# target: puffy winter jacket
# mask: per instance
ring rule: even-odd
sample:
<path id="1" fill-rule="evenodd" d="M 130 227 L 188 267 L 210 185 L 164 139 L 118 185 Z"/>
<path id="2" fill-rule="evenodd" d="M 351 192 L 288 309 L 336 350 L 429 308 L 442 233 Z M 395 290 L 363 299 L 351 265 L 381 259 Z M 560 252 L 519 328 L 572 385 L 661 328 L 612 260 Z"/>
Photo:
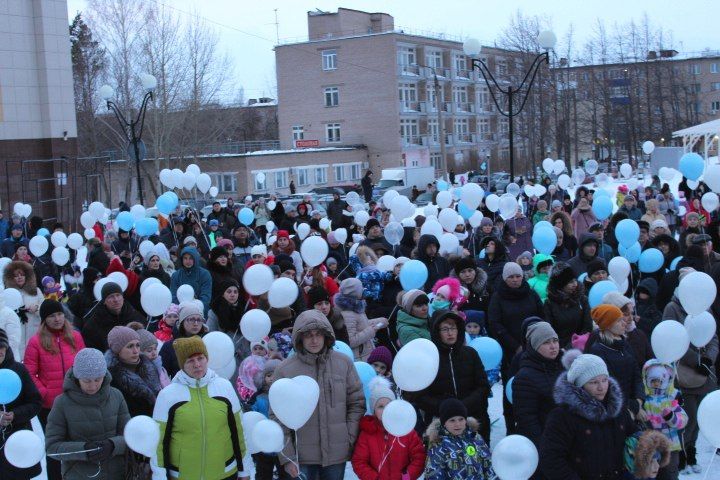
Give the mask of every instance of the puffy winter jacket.
<path id="1" fill-rule="evenodd" d="M 418 338 L 431 339 L 429 319 L 414 317 L 403 310 L 399 310 L 397 316 L 397 327 L 398 339 L 401 345 L 405 345 L 411 341 Z"/>
<path id="2" fill-rule="evenodd" d="M 473 417 L 468 417 L 467 421 L 468 425 L 464 433 L 457 436 L 451 434 L 441 425 L 439 419 L 434 420 L 427 431 L 429 445 L 428 456 L 424 479 L 429 480 L 464 480 L 468 479 L 487 480 L 494 480 L 496 476 L 492 468 L 490 451 L 487 444 L 480 435 L 478 422 Z"/>
<path id="3" fill-rule="evenodd" d="M 418 241 L 417 254 L 417 259 L 427 266 L 428 273 L 428 277 L 425 283 L 423 290 L 429 292 L 437 281 L 448 276 L 450 272 L 450 267 L 446 258 L 440 256 L 440 245 L 438 240 L 432 235 L 421 235 Z M 438 251 L 434 257 L 429 257 L 426 252 L 426 247 L 433 243 Z"/>
<path id="4" fill-rule="evenodd" d="M 25 352 L 24 363 L 42 397 L 42 407 L 49 410 L 53 405 L 54 399 L 63 392 L 63 386 L 66 373 L 73 366 L 76 353 L 85 347 L 82 337 L 78 331 L 72 330 L 74 346 L 66 339 L 63 332 L 51 332 L 53 344 L 59 349 L 57 353 L 51 352 L 42 347 L 39 333 L 31 338 Z"/>
<path id="5" fill-rule="evenodd" d="M 675 369 L 671 366 L 663 363 L 656 359 L 652 359 L 645 363 L 642 374 L 645 396 L 642 409 L 647 413 L 647 422 L 653 430 L 657 430 L 664 434 L 672 443 L 671 451 L 681 451 L 680 431 L 685 428 L 688 422 L 688 416 L 681 405 L 681 394 L 675 387 Z M 661 387 L 657 389 L 653 388 L 647 378 L 648 370 L 653 367 L 663 367 L 667 373 L 666 379 Z"/>
<path id="6" fill-rule="evenodd" d="M 576 278 L 582 274 L 587 272 L 587 264 L 596 258 L 597 258 L 600 253 L 600 243 L 593 233 L 584 233 L 580 238 L 577 255 L 572 258 L 567 262 L 573 270 Z M 583 253 L 583 247 L 592 241 L 596 246 L 596 254 L 593 256 L 588 256 Z"/>
<path id="7" fill-rule="evenodd" d="M 369 319 L 365 313 L 365 302 L 339 293 L 334 298 L 335 305 L 334 307 L 341 315 L 348 333 L 349 345 L 353 350 L 355 361 L 366 361 L 370 354 L 374 348 L 373 338 L 374 340 L 376 333 L 375 325 L 382 319 L 379 318 Z"/>
<path id="8" fill-rule="evenodd" d="M 20 318 L 18 316 L 14 311 L 9 308 L 4 306 L 4 301 L 0 298 L 0 329 L 4 330 L 7 335 L 10 348 L 15 352 L 21 352 L 25 348 L 24 344 L 21 349 L 22 335 L 22 330 Z"/>
<path id="9" fill-rule="evenodd" d="M 638 366 L 635 355 L 629 342 L 625 339 L 615 340 L 609 344 L 601 340 L 591 344 L 586 345 L 586 353 L 594 354 L 603 359 L 607 366 L 610 374 L 617 382 L 620 386 L 626 406 L 630 408 L 633 412 L 637 412 L 639 405 L 637 401 L 643 399 L 643 388 L 640 369 Z"/>
<path id="10" fill-rule="evenodd" d="M 547 291 L 549 279 L 549 273 L 540 273 L 539 268 L 539 264 L 549 262 L 551 266 L 555 264 L 553 257 L 549 255 L 538 253 L 533 256 L 533 267 L 535 275 L 527 281 L 528 283 L 533 290 L 537 293 L 543 303 L 547 298 Z"/>
<path id="11" fill-rule="evenodd" d="M 419 436 L 414 430 L 402 437 L 395 437 L 387 432 L 380 421 L 375 416 L 366 416 L 361 419 L 359 424 L 360 432 L 352 457 L 352 464 L 353 470 L 360 480 L 415 480 L 421 476 L 424 469 L 426 457 L 425 449 Z"/>
<path id="12" fill-rule="evenodd" d="M 174 303 L 179 304 L 177 297 L 177 291 L 180 286 L 186 284 L 192 286 L 195 294 L 195 298 L 201 300 L 204 306 L 204 313 L 207 315 L 212 294 L 212 279 L 210 274 L 205 268 L 201 267 L 200 260 L 200 256 L 196 248 L 186 247 L 181 252 L 179 259 L 180 268 L 174 272 L 171 278 L 171 284 L 170 288 L 173 298 Z M 189 268 L 182 267 L 182 256 L 186 254 L 190 254 L 194 260 L 193 266 Z"/>
<path id="13" fill-rule="evenodd" d="M 529 287 L 528 283 L 524 281 L 519 288 L 511 288 L 502 280 L 497 290 L 492 296 L 488 310 L 488 316 L 491 334 L 498 340 L 502 347 L 507 360 L 512 359 L 516 352 L 523 342 L 521 328 L 523 321 L 529 317 L 536 316 L 543 317 L 543 308 L 538 294 Z"/>

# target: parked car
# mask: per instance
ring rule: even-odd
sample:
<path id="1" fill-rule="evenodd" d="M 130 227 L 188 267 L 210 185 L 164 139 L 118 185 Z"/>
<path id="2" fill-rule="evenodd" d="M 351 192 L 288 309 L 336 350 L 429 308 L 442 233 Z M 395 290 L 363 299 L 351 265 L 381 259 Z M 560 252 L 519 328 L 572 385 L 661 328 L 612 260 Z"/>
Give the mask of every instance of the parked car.
<path id="1" fill-rule="evenodd" d="M 419 195 L 414 202 L 416 206 L 420 207 L 421 206 L 425 206 L 432 202 L 433 198 L 433 193 L 429 192 L 424 192 Z"/>

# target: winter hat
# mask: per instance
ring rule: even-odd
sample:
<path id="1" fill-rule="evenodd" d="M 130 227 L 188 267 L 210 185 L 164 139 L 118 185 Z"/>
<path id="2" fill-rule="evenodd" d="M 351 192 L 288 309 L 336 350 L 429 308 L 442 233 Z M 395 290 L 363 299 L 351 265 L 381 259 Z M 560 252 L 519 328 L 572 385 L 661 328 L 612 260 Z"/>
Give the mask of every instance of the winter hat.
<path id="1" fill-rule="evenodd" d="M 620 293 L 616 291 L 612 291 L 605 294 L 602 298 L 602 304 L 613 305 L 621 309 L 628 304 L 633 304 L 632 300 L 624 296 Z"/>
<path id="2" fill-rule="evenodd" d="M 124 326 L 114 326 L 108 334 L 107 341 L 110 350 L 117 355 L 128 343 L 135 340 L 139 341 L 140 338 L 136 331 L 131 328 Z"/>
<path id="3" fill-rule="evenodd" d="M 266 352 L 269 352 L 269 350 L 267 342 L 264 338 L 260 340 L 251 342 L 250 347 L 251 351 L 255 346 L 259 346 L 266 350 Z"/>
<path id="4" fill-rule="evenodd" d="M 521 258 L 525 258 L 531 261 L 532 261 L 533 256 L 531 252 L 527 251 L 525 251 L 521 253 L 517 258 L 518 262 Z"/>
<path id="5" fill-rule="evenodd" d="M 180 368 L 182 369 L 187 359 L 197 354 L 202 354 L 207 358 L 209 358 L 207 348 L 202 340 L 198 335 L 186 338 L 179 338 L 173 341 L 173 345 Z"/>
<path id="6" fill-rule="evenodd" d="M 624 197 L 624 201 L 635 201 L 635 197 L 632 195 L 629 194 Z"/>
<path id="7" fill-rule="evenodd" d="M 470 256 L 460 258 L 455 262 L 454 269 L 455 274 L 458 276 L 462 270 L 469 269 L 476 269 L 476 261 Z"/>
<path id="8" fill-rule="evenodd" d="M 650 478 L 653 472 L 653 459 L 657 460 L 661 469 L 669 464 L 671 456 L 671 442 L 669 438 L 660 431 L 654 430 L 647 430 L 642 432 L 638 432 L 627 438 L 625 444 L 624 459 L 624 463 L 628 471 L 632 474 L 634 478 Z"/>
<path id="9" fill-rule="evenodd" d="M 343 295 L 353 297 L 358 299 L 362 299 L 363 291 L 363 287 L 362 283 L 359 279 L 355 278 L 350 278 L 343 280 L 340 284 L 340 293 Z"/>
<path id="10" fill-rule="evenodd" d="M 9 347 L 9 340 L 7 334 L 4 329 L 0 328 L 0 347 L 10 348 Z"/>
<path id="11" fill-rule="evenodd" d="M 262 369 L 256 372 L 253 376 L 253 382 L 258 392 L 263 390 L 265 382 L 265 376 L 274 372 L 276 368 L 281 362 L 280 360 L 276 359 L 271 359 L 266 361 Z"/>
<path id="12" fill-rule="evenodd" d="M 600 330 L 607 330 L 612 327 L 612 325 L 623 317 L 622 311 L 616 305 L 602 304 L 591 309 L 591 316 L 593 320 L 598 326 Z"/>
<path id="13" fill-rule="evenodd" d="M 190 235 L 185 238 L 183 242 L 183 245 L 187 245 L 191 243 L 198 244 L 197 240 L 194 236 Z"/>
<path id="14" fill-rule="evenodd" d="M 710 235 L 706 234 L 698 234 L 693 237 L 692 244 L 695 245 L 702 245 L 708 242 L 712 242 L 712 237 Z"/>
<path id="15" fill-rule="evenodd" d="M 47 287 L 49 283 L 55 283 L 55 279 L 53 277 L 49 276 L 44 276 L 41 281 L 41 283 L 43 287 Z"/>
<path id="16" fill-rule="evenodd" d="M 466 317 L 465 322 L 466 325 L 472 324 L 476 324 L 482 327 L 485 325 L 485 312 L 477 310 L 469 310 L 464 312 Z"/>
<path id="17" fill-rule="evenodd" d="M 217 219 L 213 219 L 208 222 L 208 226 L 212 227 L 213 226 L 219 226 L 219 221 Z"/>
<path id="18" fill-rule="evenodd" d="M 604 375 L 609 376 L 607 366 L 601 357 L 591 354 L 580 354 L 573 360 L 567 373 L 567 380 L 578 387 L 581 387 L 594 378 L 600 375 Z"/>
<path id="19" fill-rule="evenodd" d="M 336 239 L 335 234 L 334 232 L 329 232 L 326 238 L 328 244 L 332 245 L 333 244 L 339 244 L 338 240 Z"/>
<path id="20" fill-rule="evenodd" d="M 658 219 L 653 221 L 650 226 L 652 230 L 659 228 L 668 229 L 668 225 L 666 221 L 661 219 Z"/>
<path id="21" fill-rule="evenodd" d="M 558 335 L 548 322 L 540 321 L 542 322 L 537 322 L 529 326 L 526 333 L 526 338 L 532 349 L 537 351 L 540 346 L 549 340 L 554 339 L 558 339 Z"/>
<path id="22" fill-rule="evenodd" d="M 226 257 L 227 259 L 228 255 L 227 249 L 220 246 L 215 246 L 210 252 L 210 256 L 209 258 L 212 263 L 222 256 Z"/>
<path id="23" fill-rule="evenodd" d="M 400 256 L 394 261 L 393 267 L 401 266 L 403 265 L 410 260 L 408 257 Z"/>
<path id="24" fill-rule="evenodd" d="M 294 270 L 295 272 L 296 268 L 292 262 L 288 261 L 281 261 L 276 263 L 280 271 L 280 273 L 283 273 L 289 270 Z"/>
<path id="25" fill-rule="evenodd" d="M 179 312 L 178 328 L 187 318 L 191 317 L 198 316 L 204 319 L 204 316 L 202 312 L 198 307 L 193 304 L 183 305 Z"/>
<path id="26" fill-rule="evenodd" d="M 367 232 L 373 227 L 377 226 L 379 227 L 380 226 L 380 222 L 375 218 L 370 218 L 367 222 L 365 226 L 365 231 Z"/>
<path id="27" fill-rule="evenodd" d="M 77 380 L 104 378 L 107 372 L 107 364 L 104 355 L 99 350 L 92 348 L 84 348 L 76 354 L 72 368 L 73 375 Z"/>
<path id="28" fill-rule="evenodd" d="M 329 256 L 325 262 L 326 266 L 334 265 L 338 265 L 338 263 L 337 259 L 331 256 Z"/>
<path id="29" fill-rule="evenodd" d="M 396 399 L 395 393 L 392 390 L 390 382 L 385 378 L 377 376 L 370 380 L 368 385 L 368 389 L 370 393 L 370 408 L 374 411 L 376 405 L 379 400 L 383 398 L 386 398 L 392 401 Z"/>
<path id="30" fill-rule="evenodd" d="M 176 304 L 170 304 L 170 305 L 166 310 L 163 315 L 163 316 L 172 315 L 179 315 L 180 307 Z"/>
<path id="31" fill-rule="evenodd" d="M 23 226 L 20 224 L 16 224 L 11 227 L 11 231 L 21 231 L 23 230 Z"/>
<path id="32" fill-rule="evenodd" d="M 289 233 L 287 230 L 278 230 L 276 234 L 276 238 L 290 238 Z"/>
<path id="33" fill-rule="evenodd" d="M 320 302 L 325 301 L 330 302 L 330 298 L 328 292 L 322 287 L 311 287 L 307 294 L 307 307 L 310 309 L 314 308 L 314 305 Z"/>
<path id="34" fill-rule="evenodd" d="M 493 226 L 493 224 L 492 219 L 491 219 L 488 217 L 483 217 L 480 224 L 480 227 L 489 226 Z"/>
<path id="35" fill-rule="evenodd" d="M 234 248 L 234 245 L 231 239 L 224 238 L 217 241 L 217 246 L 219 247 L 226 248 L 224 249 L 230 248 L 230 249 Z"/>
<path id="36" fill-rule="evenodd" d="M 678 280 L 681 281 L 688 275 L 691 273 L 695 272 L 696 270 L 690 267 L 684 267 L 679 269 Z"/>
<path id="37" fill-rule="evenodd" d="M 47 317 L 51 315 L 59 312 L 64 313 L 62 305 L 58 302 L 54 300 L 50 299 L 45 299 L 42 303 L 39 310 L 40 316 L 41 321 L 44 322 Z"/>
<path id="38" fill-rule="evenodd" d="M 450 418 L 459 416 L 467 419 L 468 414 L 467 409 L 461 401 L 456 398 L 448 398 L 442 402 L 439 408 L 440 421 L 443 426 Z"/>
<path id="39" fill-rule="evenodd" d="M 590 277 L 594 274 L 600 271 L 607 271 L 607 267 L 605 261 L 601 258 L 596 258 L 587 263 L 587 276 Z"/>
<path id="40" fill-rule="evenodd" d="M 136 331 L 139 338 L 141 351 L 146 350 L 151 347 L 157 346 L 158 340 L 154 334 L 145 329 L 141 329 Z"/>
<path id="41" fill-rule="evenodd" d="M 513 275 L 518 275 L 522 276 L 523 272 L 522 267 L 518 264 L 514 262 L 507 262 L 503 268 L 502 275 L 502 279 L 505 280 L 509 277 Z"/>
<path id="42" fill-rule="evenodd" d="M 413 289 L 406 292 L 402 295 L 401 303 L 401 307 L 408 313 L 412 311 L 412 306 L 416 304 L 429 303 L 429 299 L 427 295 L 421 290 L 417 289 Z"/>
<path id="43" fill-rule="evenodd" d="M 251 252 L 251 256 L 260 255 L 264 257 L 268 256 L 267 255 L 267 249 L 265 245 L 257 245 L 252 247 Z"/>
<path id="44" fill-rule="evenodd" d="M 117 294 L 122 294 L 123 292 L 121 287 L 116 283 L 112 282 L 108 282 L 102 287 L 101 292 L 101 301 L 105 301 L 110 295 Z"/>
<path id="45" fill-rule="evenodd" d="M 554 208 L 561 207 L 562 205 L 561 201 L 556 199 L 557 200 L 553 200 L 551 205 L 553 209 Z"/>
<path id="46" fill-rule="evenodd" d="M 644 366 L 647 386 L 649 386 L 651 381 L 656 380 L 661 380 L 662 384 L 662 389 L 668 388 L 667 387 L 671 378 L 668 368 L 673 368 L 660 363 L 657 363 L 656 359 L 650 359 Z M 647 366 L 649 362 L 651 365 Z"/>
<path id="47" fill-rule="evenodd" d="M 377 362 L 383 363 L 386 367 L 389 372 L 392 369 L 393 359 L 392 355 L 388 348 L 384 346 L 379 346 L 373 349 L 367 360 L 367 363 L 370 364 Z"/>

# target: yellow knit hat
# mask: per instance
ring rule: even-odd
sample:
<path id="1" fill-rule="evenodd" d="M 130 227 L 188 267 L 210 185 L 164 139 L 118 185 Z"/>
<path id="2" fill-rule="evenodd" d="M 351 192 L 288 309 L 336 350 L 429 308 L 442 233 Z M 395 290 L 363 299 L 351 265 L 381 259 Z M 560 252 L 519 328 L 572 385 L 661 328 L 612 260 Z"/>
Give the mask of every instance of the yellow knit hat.
<path id="1" fill-rule="evenodd" d="M 182 369 L 187 359 L 197 354 L 202 354 L 209 358 L 207 349 L 202 339 L 198 336 L 194 336 L 187 338 L 179 338 L 173 341 L 173 346 L 178 362 L 179 367 Z"/>

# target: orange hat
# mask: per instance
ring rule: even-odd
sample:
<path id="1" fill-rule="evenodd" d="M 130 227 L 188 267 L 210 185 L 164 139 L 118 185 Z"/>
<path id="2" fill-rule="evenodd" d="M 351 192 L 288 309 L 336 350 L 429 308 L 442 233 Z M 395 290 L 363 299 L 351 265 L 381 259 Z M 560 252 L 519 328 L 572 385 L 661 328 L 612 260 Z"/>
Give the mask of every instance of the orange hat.
<path id="1" fill-rule="evenodd" d="M 591 310 L 591 316 L 593 320 L 598 326 L 600 330 L 606 330 L 612 327 L 612 325 L 623 317 L 622 311 L 617 306 L 606 304 L 601 304 Z"/>

